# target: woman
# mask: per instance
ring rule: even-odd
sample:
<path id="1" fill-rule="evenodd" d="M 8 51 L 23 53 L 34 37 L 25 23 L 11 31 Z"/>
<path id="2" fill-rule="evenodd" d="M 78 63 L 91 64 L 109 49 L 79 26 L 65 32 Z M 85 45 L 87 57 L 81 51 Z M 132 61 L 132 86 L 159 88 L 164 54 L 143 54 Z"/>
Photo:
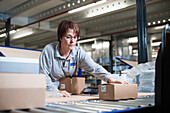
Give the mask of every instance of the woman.
<path id="1" fill-rule="evenodd" d="M 95 63 L 87 54 L 84 50 L 76 46 L 77 39 L 78 39 L 80 34 L 80 30 L 78 25 L 75 21 L 64 20 L 59 24 L 58 28 L 57 33 L 59 43 L 55 43 L 49 44 L 44 48 L 40 57 L 40 73 L 45 74 L 46 76 L 47 87 L 47 91 L 55 91 L 60 93 L 65 97 L 69 97 L 70 95 L 71 94 L 65 91 L 59 91 L 58 89 L 59 83 L 59 79 L 60 79 L 67 76 L 72 76 L 76 73 L 78 68 L 82 68 L 83 69 L 87 72 L 107 82 L 112 83 L 129 84 L 125 81 L 121 81 L 113 79 L 111 74 L 108 72 L 101 66 Z"/>

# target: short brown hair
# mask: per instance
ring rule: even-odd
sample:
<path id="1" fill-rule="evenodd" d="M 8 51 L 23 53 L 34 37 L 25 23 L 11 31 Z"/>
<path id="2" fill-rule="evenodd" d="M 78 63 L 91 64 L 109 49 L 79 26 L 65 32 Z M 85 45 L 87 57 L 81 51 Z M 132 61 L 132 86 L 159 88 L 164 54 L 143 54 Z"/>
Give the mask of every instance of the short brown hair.
<path id="1" fill-rule="evenodd" d="M 76 34 L 78 38 L 80 34 L 80 30 L 78 24 L 76 22 L 69 20 L 63 20 L 63 22 L 62 20 L 58 26 L 57 33 L 57 41 L 61 42 L 60 41 L 60 40 L 66 33 L 69 28 L 74 30 L 74 31 Z"/>

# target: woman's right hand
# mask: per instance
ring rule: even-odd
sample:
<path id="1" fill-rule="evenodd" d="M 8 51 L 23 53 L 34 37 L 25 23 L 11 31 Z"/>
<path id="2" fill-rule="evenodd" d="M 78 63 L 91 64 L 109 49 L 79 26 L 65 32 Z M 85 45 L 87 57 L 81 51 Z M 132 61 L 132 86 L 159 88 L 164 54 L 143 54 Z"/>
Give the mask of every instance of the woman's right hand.
<path id="1" fill-rule="evenodd" d="M 60 92 L 63 96 L 61 97 L 70 97 L 71 95 L 72 94 L 66 91 L 59 91 L 59 94 Z"/>

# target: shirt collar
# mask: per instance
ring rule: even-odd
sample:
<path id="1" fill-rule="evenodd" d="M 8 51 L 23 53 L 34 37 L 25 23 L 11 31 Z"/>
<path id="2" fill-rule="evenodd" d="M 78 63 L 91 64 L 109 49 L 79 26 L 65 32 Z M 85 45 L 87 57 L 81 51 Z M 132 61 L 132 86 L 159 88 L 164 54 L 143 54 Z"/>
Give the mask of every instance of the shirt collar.
<path id="1" fill-rule="evenodd" d="M 60 44 L 57 44 L 55 48 L 55 57 L 58 57 L 62 59 L 65 59 L 64 57 L 60 55 L 59 51 L 60 47 Z M 69 59 L 75 56 L 76 54 L 77 46 L 75 46 L 71 52 L 68 58 L 67 59 Z"/>

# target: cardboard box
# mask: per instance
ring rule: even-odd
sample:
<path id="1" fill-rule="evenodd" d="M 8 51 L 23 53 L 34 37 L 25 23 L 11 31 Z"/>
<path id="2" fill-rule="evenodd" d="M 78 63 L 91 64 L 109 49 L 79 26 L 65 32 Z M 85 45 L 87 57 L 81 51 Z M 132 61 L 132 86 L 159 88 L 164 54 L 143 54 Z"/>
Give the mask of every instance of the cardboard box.
<path id="1" fill-rule="evenodd" d="M 136 98 L 138 97 L 137 84 L 118 84 L 108 83 L 110 84 L 105 84 L 99 85 L 99 98 L 102 100 L 118 100 L 123 99 Z"/>
<path id="2" fill-rule="evenodd" d="M 17 58 L 28 58 L 35 59 L 39 59 L 40 53 L 41 55 L 41 50 L 30 49 L 24 48 L 14 47 L 4 46 L 0 45 L 0 53 L 1 55 L 0 56 L 8 57 Z"/>
<path id="3" fill-rule="evenodd" d="M 39 50 L 31 50 L 23 48 L 8 47 L 2 46 L 0 44 L 0 72 L 6 72 L 23 73 L 30 73 L 39 74 L 39 57 L 41 53 L 41 51 Z"/>
<path id="4" fill-rule="evenodd" d="M 76 95 L 81 93 L 85 87 L 85 78 L 80 77 L 76 77 L 70 78 L 71 77 L 67 77 L 60 79 L 60 83 L 59 88 L 61 91 L 64 90 L 66 90 L 68 92 Z"/>
<path id="5" fill-rule="evenodd" d="M 71 93 L 71 78 L 69 77 L 63 77 L 65 78 L 61 78 L 59 82 L 60 82 L 59 86 L 59 90 L 63 91 L 64 90 L 65 90 L 70 93 Z"/>
<path id="6" fill-rule="evenodd" d="M 46 84 L 45 75 L 35 74 L 14 73 L 6 73 L 0 72 L 0 110 L 4 110 L 21 109 L 35 108 L 44 107 L 45 105 L 45 98 Z"/>

